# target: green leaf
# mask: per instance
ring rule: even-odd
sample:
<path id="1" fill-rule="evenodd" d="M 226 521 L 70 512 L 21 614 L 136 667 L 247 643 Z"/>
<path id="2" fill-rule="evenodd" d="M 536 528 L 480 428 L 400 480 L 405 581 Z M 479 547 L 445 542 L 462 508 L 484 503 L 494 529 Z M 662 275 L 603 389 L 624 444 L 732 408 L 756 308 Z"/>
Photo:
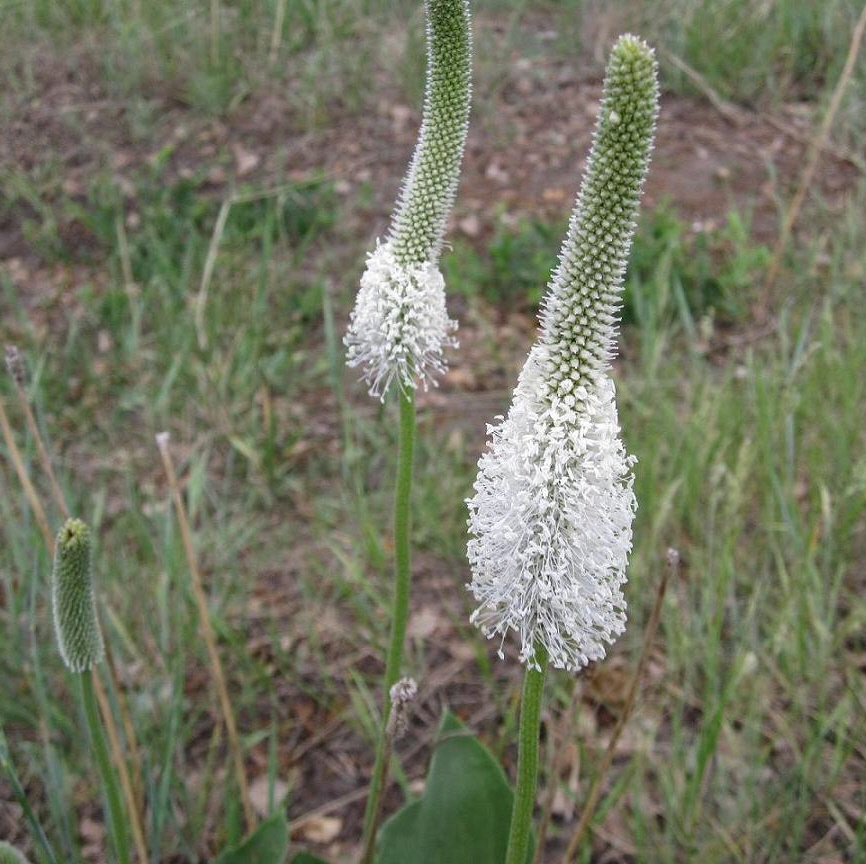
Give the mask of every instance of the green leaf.
<path id="1" fill-rule="evenodd" d="M 262 822 L 254 832 L 240 844 L 224 851 L 214 860 L 213 864 L 284 864 L 288 849 L 288 829 L 284 813 L 277 813 Z"/>
<path id="2" fill-rule="evenodd" d="M 327 864 L 329 863 L 309 853 L 304 851 L 297 854 L 292 860 L 291 864 Z"/>
<path id="3" fill-rule="evenodd" d="M 503 864 L 506 855 L 513 800 L 513 793 L 501 768 L 488 750 L 471 735 L 453 714 L 446 712 L 439 730 L 440 743 L 433 756 L 424 794 L 421 799 L 407 805 L 384 824 L 380 832 L 377 864 Z M 527 862 L 531 862 L 534 850 L 534 840 L 530 845 Z"/>

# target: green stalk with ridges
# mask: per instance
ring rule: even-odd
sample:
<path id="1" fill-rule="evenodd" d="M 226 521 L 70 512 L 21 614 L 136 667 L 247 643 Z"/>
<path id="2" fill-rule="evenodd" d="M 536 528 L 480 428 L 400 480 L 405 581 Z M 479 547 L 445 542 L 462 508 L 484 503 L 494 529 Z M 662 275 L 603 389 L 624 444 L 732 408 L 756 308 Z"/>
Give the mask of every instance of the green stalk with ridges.
<path id="1" fill-rule="evenodd" d="M 400 394 L 400 421 L 398 465 L 394 512 L 395 576 L 392 620 L 384 683 L 383 725 L 377 748 L 364 822 L 364 843 L 362 848 L 373 849 L 370 836 L 376 829 L 376 819 L 387 771 L 386 750 L 386 730 L 392 707 L 390 690 L 400 676 L 404 643 L 408 618 L 411 574 L 410 512 L 415 430 L 415 408 L 412 393 Z"/>
<path id="2" fill-rule="evenodd" d="M 103 735 L 94 690 L 92 670 L 85 670 L 79 674 L 80 688 L 93 751 L 100 773 L 108 806 L 109 826 L 117 858 L 120 864 L 130 864 L 129 843 L 127 832 L 127 823 L 117 780 Z"/>
<path id="3" fill-rule="evenodd" d="M 535 666 L 528 667 L 525 673 L 520 712 L 517 779 L 506 860 L 506 864 L 526 864 L 530 840 L 537 779 L 541 704 L 548 663 L 547 652 L 540 646 L 535 652 Z"/>

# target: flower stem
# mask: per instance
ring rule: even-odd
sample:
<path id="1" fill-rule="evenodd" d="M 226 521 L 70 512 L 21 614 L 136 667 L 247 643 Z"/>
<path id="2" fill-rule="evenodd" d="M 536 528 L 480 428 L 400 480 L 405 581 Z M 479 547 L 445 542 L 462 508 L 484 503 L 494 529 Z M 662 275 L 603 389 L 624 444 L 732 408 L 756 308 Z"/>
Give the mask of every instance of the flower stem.
<path id="1" fill-rule="evenodd" d="M 408 615 L 411 572 L 410 539 L 410 511 L 415 429 L 416 424 L 414 398 L 412 392 L 400 392 L 400 407 L 399 446 L 394 511 L 395 576 L 391 631 L 385 671 L 382 723 L 365 815 L 363 847 L 365 851 L 361 864 L 368 864 L 374 846 L 373 839 L 380 810 L 379 801 L 384 788 L 388 765 L 387 725 L 391 709 L 390 690 L 400 676 Z"/>
<path id="2" fill-rule="evenodd" d="M 361 855 L 360 864 L 371 864 L 375 850 L 375 834 L 381 813 L 382 798 L 381 793 L 387 778 L 393 744 L 392 737 L 386 732 L 383 740 L 377 748 L 376 761 L 370 795 L 368 799 L 368 812 L 372 802 L 372 811 L 365 813 L 365 835 Z M 375 801 L 373 797 L 373 782 L 378 782 Z"/>
<path id="3" fill-rule="evenodd" d="M 121 802 L 119 790 L 100 724 L 94 688 L 92 671 L 88 670 L 79 674 L 82 697 L 93 750 L 100 773 L 108 805 L 110 827 L 118 864 L 130 864 L 129 846 L 127 832 L 126 818 Z"/>
<path id="4" fill-rule="evenodd" d="M 400 417 L 398 467 L 396 483 L 394 519 L 395 569 L 395 585 L 392 627 L 384 681 L 387 700 L 391 700 L 387 693 L 400 676 L 407 621 L 411 572 L 410 541 L 410 506 L 416 421 L 415 414 L 414 395 L 410 392 L 400 394 Z"/>
<path id="5" fill-rule="evenodd" d="M 528 854 L 537 779 L 541 703 L 548 661 L 548 656 L 544 646 L 537 646 L 535 654 L 536 668 L 528 667 L 525 674 L 520 713 L 517 780 L 506 860 L 506 864 L 525 864 Z"/>

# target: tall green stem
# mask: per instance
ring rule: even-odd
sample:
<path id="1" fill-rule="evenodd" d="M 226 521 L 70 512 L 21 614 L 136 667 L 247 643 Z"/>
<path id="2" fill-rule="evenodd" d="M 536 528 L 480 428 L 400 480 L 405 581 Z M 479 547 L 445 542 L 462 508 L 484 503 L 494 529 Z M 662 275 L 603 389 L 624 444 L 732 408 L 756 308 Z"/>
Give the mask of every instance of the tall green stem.
<path id="1" fill-rule="evenodd" d="M 361 864 L 368 864 L 373 847 L 372 836 L 375 832 L 380 800 L 387 772 L 386 728 L 391 708 L 390 689 L 400 676 L 408 615 L 411 574 L 410 535 L 410 512 L 415 430 L 416 423 L 414 397 L 411 391 L 400 393 L 399 447 L 394 510 L 395 576 L 391 631 L 384 680 L 382 723 L 365 815 L 363 848 L 366 850 Z"/>
<path id="2" fill-rule="evenodd" d="M 99 769 L 108 805 L 110 826 L 118 864 L 130 864 L 129 846 L 126 817 L 122 805 L 117 781 L 102 731 L 94 691 L 93 674 L 89 669 L 79 674 L 81 692 L 93 750 Z"/>
<path id="3" fill-rule="evenodd" d="M 538 761 L 541 704 L 548 661 L 547 651 L 540 646 L 536 648 L 535 659 L 540 669 L 526 668 L 520 712 L 517 780 L 506 860 L 506 864 L 526 864 L 528 853 L 536 788 Z"/>
<path id="4" fill-rule="evenodd" d="M 388 692 L 400 675 L 407 622 L 411 573 L 410 535 L 410 510 L 416 418 L 413 392 L 400 393 L 400 415 L 398 468 L 396 482 L 394 513 L 395 579 L 392 626 L 384 680 L 387 702 L 390 698 Z"/>

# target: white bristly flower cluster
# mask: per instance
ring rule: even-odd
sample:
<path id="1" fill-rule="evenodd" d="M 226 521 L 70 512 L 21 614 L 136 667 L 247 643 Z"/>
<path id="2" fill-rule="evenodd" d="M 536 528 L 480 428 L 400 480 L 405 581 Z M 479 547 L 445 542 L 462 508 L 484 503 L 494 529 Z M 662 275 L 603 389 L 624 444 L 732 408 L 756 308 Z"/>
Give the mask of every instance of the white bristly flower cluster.
<path id="1" fill-rule="evenodd" d="M 362 366 L 364 379 L 370 386 L 370 394 L 382 400 L 394 378 L 401 388 L 414 388 L 418 382 L 435 382 L 433 375 L 446 371 L 443 348 L 457 346 L 453 335 L 458 323 L 448 318 L 446 307 L 444 279 L 436 266 L 429 262 L 415 265 L 403 265 L 398 262 L 391 243 L 379 244 L 369 256 L 345 341 L 347 348 L 347 361 L 350 367 Z"/>
<path id="2" fill-rule="evenodd" d="M 602 376 L 595 386 L 548 406 L 536 400 L 546 362 L 544 347 L 536 346 L 523 370 L 508 416 L 496 426 L 489 427 L 490 447 L 481 458 L 475 496 L 471 501 L 469 557 L 474 577 L 470 587 L 480 605 L 471 618 L 489 636 L 502 635 L 513 629 L 520 637 L 520 661 L 530 664 L 537 643 L 544 645 L 554 666 L 575 669 L 604 656 L 603 644 L 625 630 L 625 601 L 621 590 L 631 543 L 631 525 L 636 504 L 630 471 L 634 458 L 628 456 L 620 439 L 613 381 Z"/>
<path id="3" fill-rule="evenodd" d="M 540 337 L 522 370 L 508 416 L 489 428 L 490 446 L 480 459 L 474 497 L 468 501 L 470 538 L 468 554 L 473 576 L 469 589 L 480 604 L 471 617 L 488 637 L 518 634 L 521 662 L 536 666 L 536 650 L 543 646 L 553 666 L 573 670 L 605 656 L 605 646 L 625 630 L 626 606 L 623 594 L 636 502 L 631 471 L 634 461 L 622 444 L 609 362 L 613 353 L 623 276 L 653 139 L 658 101 L 657 72 L 653 52 L 636 37 L 623 36 L 614 47 L 606 75 L 603 101 L 586 173 L 560 257 L 542 308 Z"/>
<path id="4" fill-rule="evenodd" d="M 427 79 L 422 121 L 416 148 L 396 205 L 387 240 L 370 253 L 345 339 L 349 366 L 362 368 L 372 396 L 382 399 L 393 380 L 404 392 L 433 383 L 446 368 L 444 349 L 457 346 L 453 334 L 457 326 L 447 315 L 443 277 L 437 266 L 446 221 L 456 193 L 469 118 L 471 37 L 468 0 L 427 0 Z"/>

